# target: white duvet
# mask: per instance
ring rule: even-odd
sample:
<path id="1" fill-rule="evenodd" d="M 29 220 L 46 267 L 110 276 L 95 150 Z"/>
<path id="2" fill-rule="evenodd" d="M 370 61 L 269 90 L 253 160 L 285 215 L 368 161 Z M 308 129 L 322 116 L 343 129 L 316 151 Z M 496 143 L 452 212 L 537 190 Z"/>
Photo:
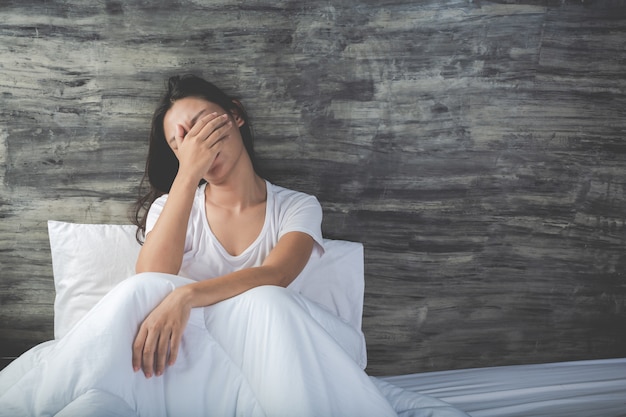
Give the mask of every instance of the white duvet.
<path id="1" fill-rule="evenodd" d="M 410 392 L 365 374 L 357 362 L 362 353 L 362 335 L 321 306 L 288 289 L 268 286 L 260 287 L 212 306 L 193 310 L 183 338 L 177 362 L 161 376 L 148 379 L 140 372 L 134 373 L 131 364 L 131 343 L 143 318 L 175 287 L 190 282 L 180 277 L 162 274 L 141 274 L 124 281 L 106 296 L 74 327 L 61 339 L 44 343 L 28 351 L 0 373 L 0 417 L 43 416 L 73 417 L 82 416 L 179 416 L 183 417 L 204 416 L 276 416 L 357 417 L 377 416 L 452 417 L 466 414 L 436 399 Z"/>

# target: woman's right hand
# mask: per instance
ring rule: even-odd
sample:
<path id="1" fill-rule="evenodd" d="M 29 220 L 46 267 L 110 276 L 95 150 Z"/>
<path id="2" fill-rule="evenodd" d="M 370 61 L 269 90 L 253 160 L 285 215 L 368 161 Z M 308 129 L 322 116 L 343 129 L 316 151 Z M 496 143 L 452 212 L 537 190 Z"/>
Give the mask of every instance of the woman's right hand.
<path id="1" fill-rule="evenodd" d="M 179 175 L 189 175 L 194 181 L 199 182 L 211 168 L 211 167 L 222 147 L 222 141 L 227 135 L 232 125 L 232 122 L 228 114 L 211 113 L 200 117 L 187 133 L 183 125 L 176 125 L 175 143 L 173 150 L 179 161 Z"/>
<path id="2" fill-rule="evenodd" d="M 230 128 L 230 117 L 214 113 L 201 116 L 187 132 L 182 124 L 177 124 L 173 139 L 169 144 L 179 161 L 179 167 L 177 175 L 169 191 L 169 197 L 157 222 L 146 238 L 139 255 L 136 265 L 136 272 L 160 272 L 174 274 L 178 273 L 182 264 L 188 221 L 195 194 L 200 180 L 206 176 L 223 147 L 222 142 L 227 136 Z"/>

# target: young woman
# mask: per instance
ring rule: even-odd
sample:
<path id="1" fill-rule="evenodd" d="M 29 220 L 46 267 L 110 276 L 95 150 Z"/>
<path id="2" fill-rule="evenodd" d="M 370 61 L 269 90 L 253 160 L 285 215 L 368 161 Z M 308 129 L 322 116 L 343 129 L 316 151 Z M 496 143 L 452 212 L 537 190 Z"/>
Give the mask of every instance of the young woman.
<path id="1" fill-rule="evenodd" d="M 323 251 L 321 232 L 321 209 L 316 198 L 274 186 L 255 173 L 251 130 L 243 107 L 213 85 L 197 77 L 171 77 L 167 92 L 154 115 L 149 154 L 146 172 L 151 188 L 138 210 L 150 201 L 151 207 L 146 217 L 137 216 L 139 226 L 146 232 L 146 238 L 137 263 L 137 272 L 159 272 L 186 276 L 198 282 L 174 290 L 143 322 L 133 345 L 133 365 L 136 370 L 142 369 L 146 376 L 161 375 L 168 364 L 174 365 L 183 331 L 192 308 L 209 306 L 259 286 L 268 285 L 285 287 L 293 281 L 305 266 L 313 250 Z"/>
<path id="2" fill-rule="evenodd" d="M 146 239 L 136 264 L 137 275 L 127 279 L 110 292 L 63 338 L 33 349 L 0 373 L 0 416 L 247 416 L 396 416 L 387 399 L 356 362 L 363 337 L 328 311 L 285 287 L 296 278 L 310 258 L 324 252 L 321 230 L 322 210 L 314 197 L 271 184 L 255 172 L 251 132 L 244 108 L 209 82 L 193 76 L 170 78 L 166 94 L 154 115 L 146 174 L 150 189 L 138 203 L 137 222 Z"/>

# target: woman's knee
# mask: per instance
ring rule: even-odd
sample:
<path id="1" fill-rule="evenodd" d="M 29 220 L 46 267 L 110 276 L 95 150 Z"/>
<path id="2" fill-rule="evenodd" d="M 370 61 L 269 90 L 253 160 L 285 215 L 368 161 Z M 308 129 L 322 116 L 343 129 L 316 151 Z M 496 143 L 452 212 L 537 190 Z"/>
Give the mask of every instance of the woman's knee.
<path id="1" fill-rule="evenodd" d="M 242 306 L 246 306 L 253 311 L 278 311 L 282 312 L 294 308 L 302 308 L 294 297 L 292 291 L 283 287 L 271 285 L 262 285 L 248 290 L 237 297 Z"/>
<path id="2" fill-rule="evenodd" d="M 141 273 L 127 278 L 119 283 L 112 292 L 119 294 L 123 294 L 127 296 L 144 298 L 153 296 L 162 297 L 173 290 L 175 287 L 171 281 L 163 274 L 145 273 Z"/>
<path id="3" fill-rule="evenodd" d="M 258 303 L 267 302 L 271 304 L 282 301 L 291 300 L 291 291 L 285 288 L 280 286 L 270 285 L 263 285 L 256 287 L 252 288 L 241 294 L 244 299 L 247 298 L 253 300 Z"/>

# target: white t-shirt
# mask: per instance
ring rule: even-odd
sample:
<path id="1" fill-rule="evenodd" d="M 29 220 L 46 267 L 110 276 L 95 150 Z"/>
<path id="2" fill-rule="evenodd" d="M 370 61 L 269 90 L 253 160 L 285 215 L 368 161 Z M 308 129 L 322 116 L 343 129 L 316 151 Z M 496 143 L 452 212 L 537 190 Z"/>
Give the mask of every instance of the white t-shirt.
<path id="1" fill-rule="evenodd" d="M 320 256 L 324 250 L 321 230 L 322 210 L 318 200 L 313 196 L 274 185 L 266 181 L 267 196 L 265 220 L 262 230 L 256 240 L 237 257 L 228 253 L 214 235 L 207 221 L 204 192 L 207 184 L 198 187 L 194 199 L 187 230 L 182 264 L 179 275 L 196 280 L 202 280 L 216 277 L 249 267 L 260 266 L 281 237 L 288 232 L 298 231 L 310 235 L 316 242 L 312 256 Z M 146 234 L 152 230 L 163 208 L 168 196 L 167 194 L 155 200 L 148 213 L 146 224 Z"/>

